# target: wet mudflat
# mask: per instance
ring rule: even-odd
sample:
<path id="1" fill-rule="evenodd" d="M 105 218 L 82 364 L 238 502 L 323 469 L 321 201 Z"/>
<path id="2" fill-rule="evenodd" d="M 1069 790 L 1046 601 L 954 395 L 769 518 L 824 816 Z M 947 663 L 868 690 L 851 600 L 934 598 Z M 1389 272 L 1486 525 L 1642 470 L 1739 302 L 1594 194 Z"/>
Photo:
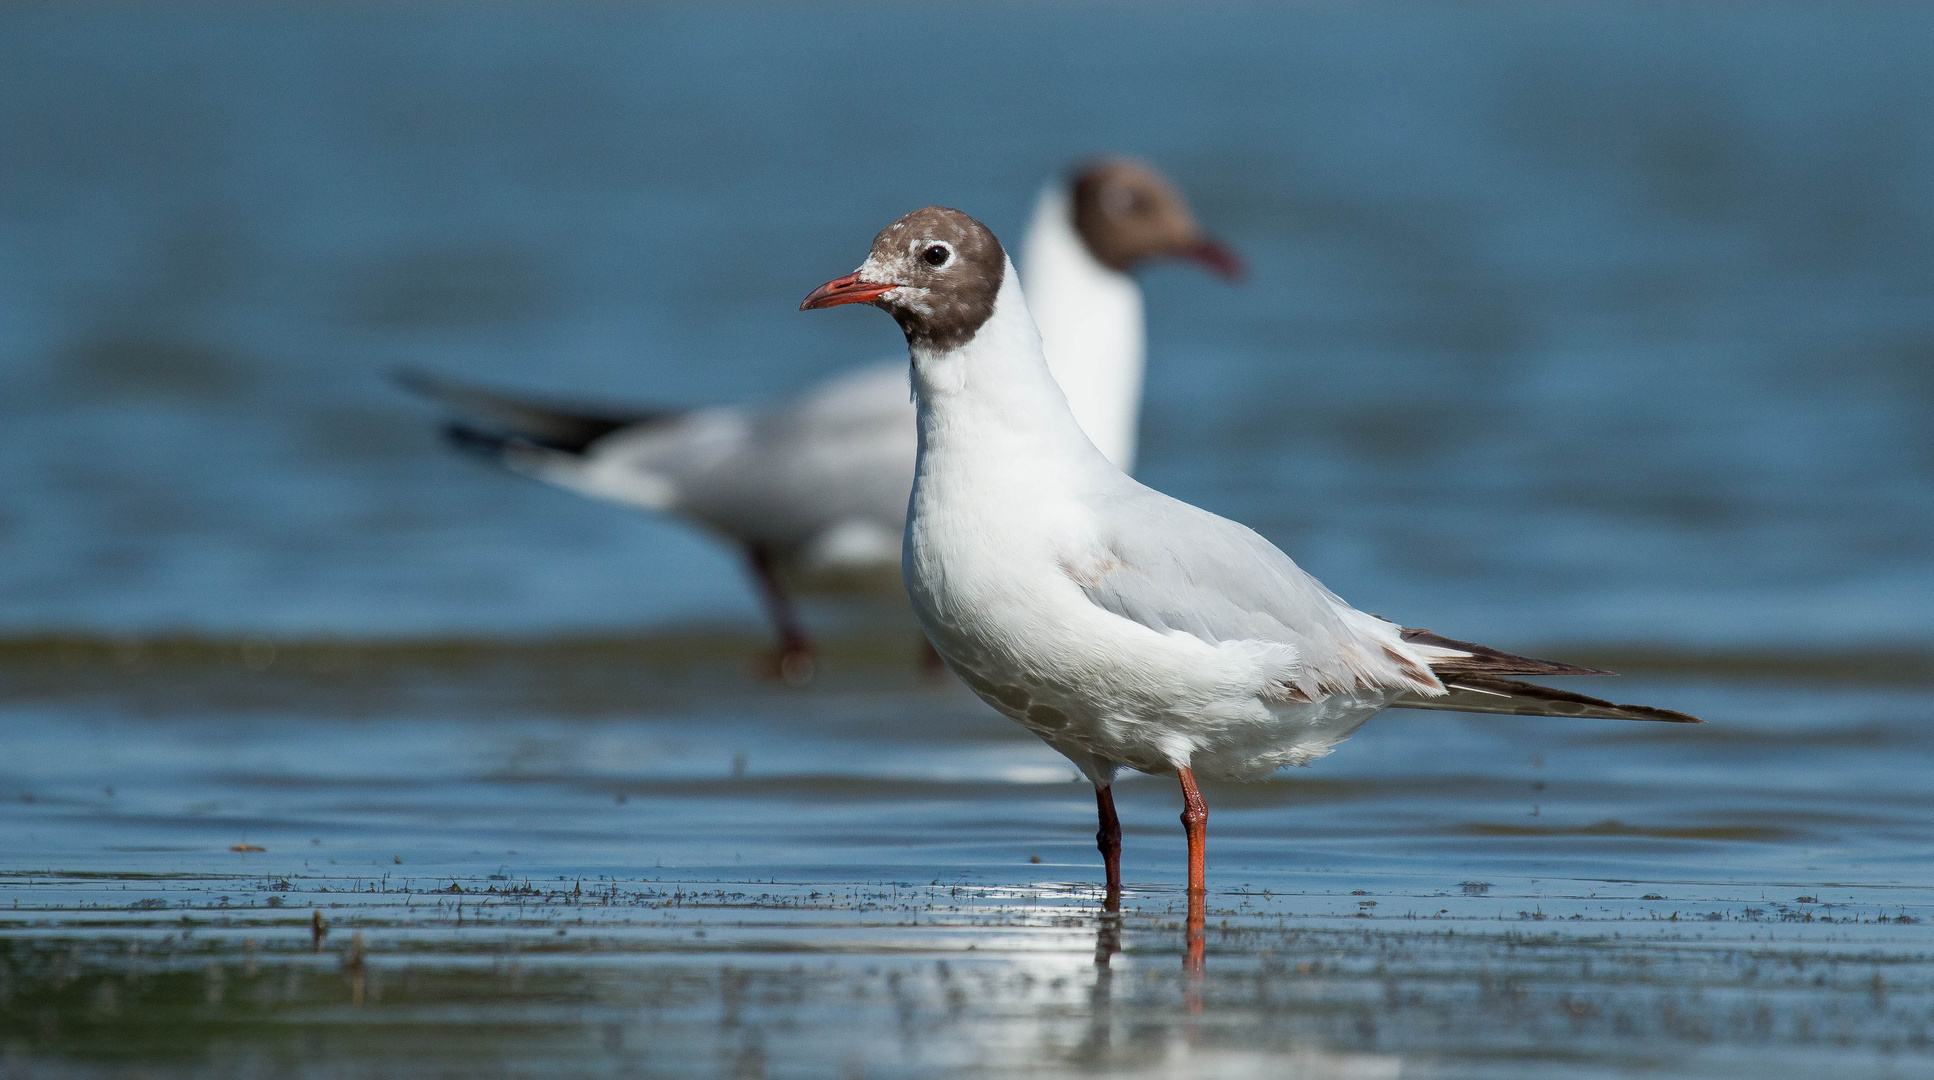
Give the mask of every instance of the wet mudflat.
<path id="1" fill-rule="evenodd" d="M 1090 791 L 1058 757 L 951 685 L 925 685 L 885 636 L 842 642 L 811 689 L 768 688 L 745 677 L 753 640 L 675 637 L 523 643 L 312 644 L 247 641 L 22 641 L 0 651 L 9 704 L 0 717 L 0 827 L 10 839 L 0 878 L 0 1059 L 14 1075 L 1186 1076 L 1909 1076 L 1934 1074 L 1934 900 L 1925 868 L 1934 822 L 1925 792 L 1934 708 L 1922 661 L 1759 657 L 1627 657 L 1616 698 L 1665 702 L 1713 717 L 1702 729 L 1388 713 L 1318 766 L 1255 785 L 1212 787 L 1207 973 L 1184 972 L 1179 798 L 1166 780 L 1130 776 L 1119 785 L 1130 893 L 1119 919 L 1101 912 Z"/>

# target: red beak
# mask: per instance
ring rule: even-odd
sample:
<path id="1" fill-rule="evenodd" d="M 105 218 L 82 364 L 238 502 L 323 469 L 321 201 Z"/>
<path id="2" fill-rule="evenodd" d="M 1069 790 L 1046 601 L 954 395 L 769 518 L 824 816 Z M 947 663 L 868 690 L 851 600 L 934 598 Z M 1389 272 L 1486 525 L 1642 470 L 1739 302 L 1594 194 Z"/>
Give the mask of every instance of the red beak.
<path id="1" fill-rule="evenodd" d="M 1246 267 L 1242 258 L 1215 240 L 1204 237 L 1186 244 L 1172 251 L 1175 257 L 1194 262 L 1231 281 L 1240 281 L 1246 276 Z"/>
<path id="2" fill-rule="evenodd" d="M 902 286 L 898 283 L 874 283 L 861 281 L 857 272 L 829 281 L 815 289 L 805 297 L 800 306 L 800 310 L 818 309 L 846 304 L 871 302 L 886 293 Z"/>

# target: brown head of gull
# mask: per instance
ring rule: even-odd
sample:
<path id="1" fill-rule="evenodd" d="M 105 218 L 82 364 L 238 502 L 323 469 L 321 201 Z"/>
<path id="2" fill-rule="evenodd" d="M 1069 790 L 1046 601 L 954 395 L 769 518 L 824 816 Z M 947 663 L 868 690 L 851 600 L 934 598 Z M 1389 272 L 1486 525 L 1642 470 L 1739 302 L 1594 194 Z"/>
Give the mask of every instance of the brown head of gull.
<path id="1" fill-rule="evenodd" d="M 888 225 L 876 236 L 868 260 L 854 273 L 825 283 L 806 297 L 799 307 L 806 310 L 864 301 L 883 308 L 895 317 L 913 348 L 946 352 L 967 344 L 991 316 L 1008 269 L 1006 253 L 992 233 L 968 215 L 950 208 L 935 206 L 917 210 Z"/>
<path id="2" fill-rule="evenodd" d="M 1173 258 L 1193 261 L 1228 279 L 1238 280 L 1245 275 L 1243 260 L 1202 230 L 1186 200 L 1166 178 L 1141 162 L 1122 158 L 1107 158 L 1088 163 L 1075 174 L 1071 186 L 1072 220 L 1090 253 L 1102 264 L 1123 273 L 1150 259 Z"/>

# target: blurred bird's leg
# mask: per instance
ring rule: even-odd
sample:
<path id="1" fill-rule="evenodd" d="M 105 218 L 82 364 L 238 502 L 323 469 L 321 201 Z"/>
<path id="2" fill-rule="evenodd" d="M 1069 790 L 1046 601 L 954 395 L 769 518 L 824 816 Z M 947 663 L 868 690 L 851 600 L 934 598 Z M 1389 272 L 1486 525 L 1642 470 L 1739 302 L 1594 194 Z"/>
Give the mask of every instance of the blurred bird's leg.
<path id="1" fill-rule="evenodd" d="M 1187 933 L 1187 948 L 1185 968 L 1192 972 L 1202 972 L 1205 962 L 1206 835 L 1207 808 L 1189 768 L 1184 767 L 1177 770 L 1185 801 L 1181 816 L 1188 842 Z"/>
<path id="2" fill-rule="evenodd" d="M 1096 788 L 1099 824 L 1097 846 L 1104 860 L 1106 883 L 1105 912 L 1115 913 L 1120 911 L 1121 885 L 1121 830 L 1110 787 Z"/>
<path id="3" fill-rule="evenodd" d="M 778 577 L 770 553 L 762 547 L 752 546 L 747 549 L 748 558 L 758 584 L 763 603 L 780 639 L 779 649 L 767 659 L 765 671 L 768 677 L 777 678 L 791 685 L 803 685 L 811 681 L 814 675 L 814 650 L 810 640 L 799 622 L 791 601 Z"/>

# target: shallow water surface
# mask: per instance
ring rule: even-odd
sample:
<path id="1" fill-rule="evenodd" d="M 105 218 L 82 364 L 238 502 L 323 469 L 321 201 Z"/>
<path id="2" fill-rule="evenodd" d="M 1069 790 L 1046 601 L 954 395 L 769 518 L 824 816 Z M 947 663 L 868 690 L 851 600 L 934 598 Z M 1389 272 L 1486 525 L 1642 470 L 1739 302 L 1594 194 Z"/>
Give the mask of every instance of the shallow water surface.
<path id="1" fill-rule="evenodd" d="M 4 651 L 0 828 L 10 839 L 0 883 L 0 1044 L 18 1075 L 491 1075 L 790 1076 L 1121 1075 L 1142 1076 L 1907 1076 L 1934 1073 L 1934 888 L 1925 871 L 1934 820 L 1924 781 L 1934 763 L 1934 698 L 1924 664 L 1897 657 L 1889 678 L 1832 663 L 1681 656 L 1620 680 L 1614 695 L 1708 714 L 1705 727 L 1386 713 L 1318 765 L 1258 784 L 1212 786 L 1207 974 L 1183 971 L 1180 797 L 1162 778 L 1127 776 L 1119 785 L 1129 891 L 1119 919 L 1100 911 L 1091 789 L 1046 747 L 954 686 L 922 683 L 895 637 L 840 642 L 811 690 L 767 688 L 744 676 L 753 641 L 680 637 L 368 646 L 179 639 L 18 643 Z"/>

